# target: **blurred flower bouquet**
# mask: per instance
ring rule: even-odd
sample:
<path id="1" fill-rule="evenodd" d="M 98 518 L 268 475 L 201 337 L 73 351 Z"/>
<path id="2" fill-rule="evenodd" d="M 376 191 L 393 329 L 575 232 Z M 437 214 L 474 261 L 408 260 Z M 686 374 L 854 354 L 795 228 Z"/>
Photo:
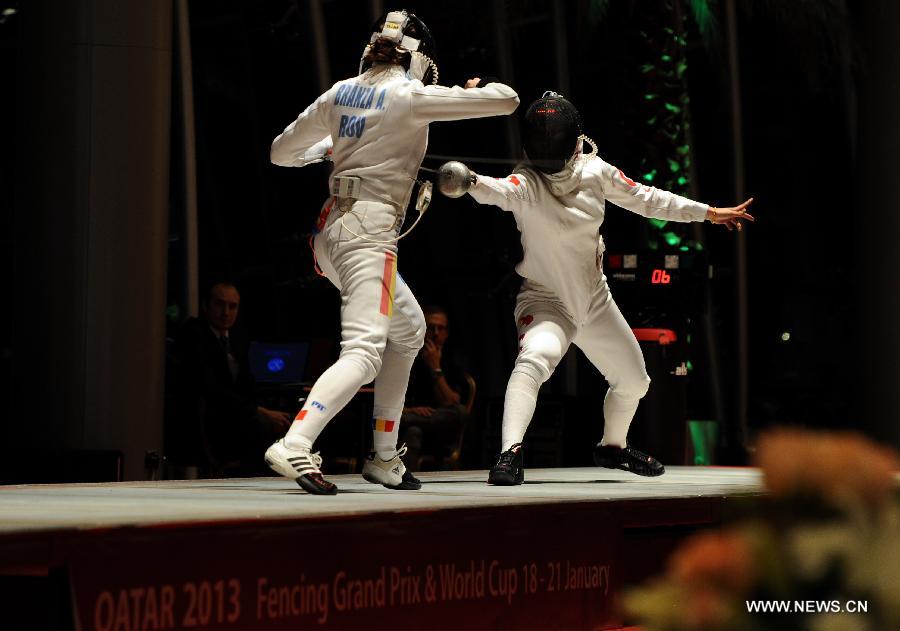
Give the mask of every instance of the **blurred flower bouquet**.
<path id="1" fill-rule="evenodd" d="M 646 631 L 755 631 L 759 630 L 824 631 L 881 631 L 900 629 L 900 505 L 895 474 L 900 464 L 896 455 L 854 434 L 777 430 L 761 438 L 756 456 L 770 494 L 747 518 L 717 532 L 701 534 L 685 542 L 670 560 L 668 572 L 655 583 L 626 595 L 625 606 Z"/>

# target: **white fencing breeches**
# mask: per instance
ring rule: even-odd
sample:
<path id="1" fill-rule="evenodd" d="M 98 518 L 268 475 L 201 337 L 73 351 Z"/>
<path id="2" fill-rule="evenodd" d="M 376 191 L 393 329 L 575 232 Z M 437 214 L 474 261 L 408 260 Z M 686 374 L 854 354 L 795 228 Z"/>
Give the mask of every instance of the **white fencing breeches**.
<path id="1" fill-rule="evenodd" d="M 387 450 L 387 445 L 392 439 L 395 446 L 411 366 L 424 342 L 425 326 L 424 315 L 412 292 L 397 273 L 397 242 L 377 243 L 372 241 L 387 241 L 397 234 L 396 212 L 391 205 L 375 202 L 358 201 L 343 209 L 335 202 L 321 230 L 314 239 L 314 250 L 318 264 L 328 279 L 340 290 L 342 339 L 339 359 L 316 381 L 303 408 L 299 413 L 286 438 L 288 446 L 298 441 L 309 448 L 329 420 L 343 408 L 363 385 L 375 379 L 375 401 L 373 425 L 376 451 Z"/>
<path id="2" fill-rule="evenodd" d="M 549 378 L 572 343 L 581 349 L 593 365 L 603 374 L 610 386 L 604 402 L 604 429 L 603 444 L 625 446 L 628 429 L 641 399 L 647 392 L 650 381 L 638 342 L 611 295 L 604 275 L 596 288 L 587 311 L 580 324 L 552 292 L 538 284 L 526 279 L 519 293 L 515 312 L 520 348 L 507 390 L 502 427 L 502 451 L 507 450 L 514 444 L 522 441 L 534 411 L 534 405 L 540 385 Z"/>

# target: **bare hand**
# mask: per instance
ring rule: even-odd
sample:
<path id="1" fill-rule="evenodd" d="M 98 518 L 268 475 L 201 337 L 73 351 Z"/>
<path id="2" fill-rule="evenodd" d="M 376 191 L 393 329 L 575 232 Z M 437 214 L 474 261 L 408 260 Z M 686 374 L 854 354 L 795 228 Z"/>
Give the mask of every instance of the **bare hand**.
<path id="1" fill-rule="evenodd" d="M 479 83 L 481 80 L 480 76 L 467 80 L 464 86 L 466 89 L 478 87 Z"/>
<path id="2" fill-rule="evenodd" d="M 439 370 L 441 367 L 441 360 L 442 352 L 432 340 L 426 338 L 425 343 L 421 351 L 422 359 L 431 370 Z"/>
<path id="3" fill-rule="evenodd" d="M 725 225 L 730 231 L 736 228 L 739 232 L 742 230 L 743 221 L 747 220 L 752 222 L 756 219 L 745 210 L 753 201 L 753 197 L 735 207 L 720 208 L 710 207 L 706 218 L 713 223 Z"/>
<path id="4" fill-rule="evenodd" d="M 407 413 L 425 417 L 431 417 L 434 411 L 434 408 L 423 406 L 417 407 L 409 407 L 404 410 Z"/>

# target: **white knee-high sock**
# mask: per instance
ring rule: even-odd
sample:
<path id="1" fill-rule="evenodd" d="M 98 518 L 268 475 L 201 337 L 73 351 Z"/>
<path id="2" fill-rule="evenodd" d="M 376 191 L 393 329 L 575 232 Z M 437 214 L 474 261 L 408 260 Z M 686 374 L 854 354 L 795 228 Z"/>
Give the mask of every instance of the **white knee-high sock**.
<path id="1" fill-rule="evenodd" d="M 384 352 L 381 370 L 375 380 L 374 404 L 372 425 L 373 429 L 373 448 L 381 459 L 386 460 L 395 457 L 400 419 L 402 412 L 411 369 L 416 355 L 399 352 L 389 343 Z"/>
<path id="2" fill-rule="evenodd" d="M 502 425 L 502 440 L 501 451 L 507 451 L 515 444 L 523 441 L 525 433 L 535 411 L 537 395 L 540 385 L 534 377 L 527 373 L 514 371 L 509 380 L 505 395 Z"/>
<path id="3" fill-rule="evenodd" d="M 640 398 L 627 398 L 615 392 L 610 387 L 604 400 L 604 433 L 600 444 L 616 446 L 624 448 L 627 443 L 627 434 L 631 423 L 640 402 Z"/>
<path id="4" fill-rule="evenodd" d="M 327 424 L 352 398 L 356 393 L 370 378 L 366 362 L 352 355 L 344 355 L 321 375 L 314 385 L 303 407 L 295 418 L 284 440 L 285 446 L 292 449 L 305 448 L 310 449 L 318 436 Z"/>

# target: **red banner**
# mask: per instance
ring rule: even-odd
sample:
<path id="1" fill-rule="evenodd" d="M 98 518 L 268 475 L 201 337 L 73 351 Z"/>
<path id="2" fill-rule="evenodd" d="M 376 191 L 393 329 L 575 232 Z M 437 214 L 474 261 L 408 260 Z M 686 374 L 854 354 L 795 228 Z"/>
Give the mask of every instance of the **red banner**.
<path id="1" fill-rule="evenodd" d="M 81 628 L 102 631 L 135 631 L 139 629 L 291 629 L 321 627 L 411 628 L 414 623 L 453 627 L 495 628 L 509 624 L 525 628 L 582 628 L 587 621 L 595 628 L 609 621 L 615 562 L 608 538 L 599 535 L 598 524 L 572 518 L 570 510 L 539 508 L 532 517 L 520 509 L 509 515 L 495 509 L 461 516 L 447 511 L 417 515 L 376 516 L 362 519 L 261 527 L 237 526 L 225 529 L 153 530 L 109 533 L 74 551 L 70 568 Z"/>
<path id="2" fill-rule="evenodd" d="M 651 527 L 663 516 L 679 539 L 687 532 L 683 526 L 710 523 L 710 505 L 684 500 L 657 502 L 619 502 L 505 507 L 343 517 L 338 519 L 193 525 L 184 527 L 129 528 L 83 532 L 67 555 L 80 630 L 119 631 L 178 629 L 265 630 L 319 628 L 404 629 L 408 628 L 525 629 L 596 629 L 623 626 L 613 606 L 624 580 L 634 579 L 634 561 L 658 568 L 664 560 L 655 548 L 652 559 L 637 559 L 627 543 L 645 540 L 626 536 L 629 529 Z"/>

